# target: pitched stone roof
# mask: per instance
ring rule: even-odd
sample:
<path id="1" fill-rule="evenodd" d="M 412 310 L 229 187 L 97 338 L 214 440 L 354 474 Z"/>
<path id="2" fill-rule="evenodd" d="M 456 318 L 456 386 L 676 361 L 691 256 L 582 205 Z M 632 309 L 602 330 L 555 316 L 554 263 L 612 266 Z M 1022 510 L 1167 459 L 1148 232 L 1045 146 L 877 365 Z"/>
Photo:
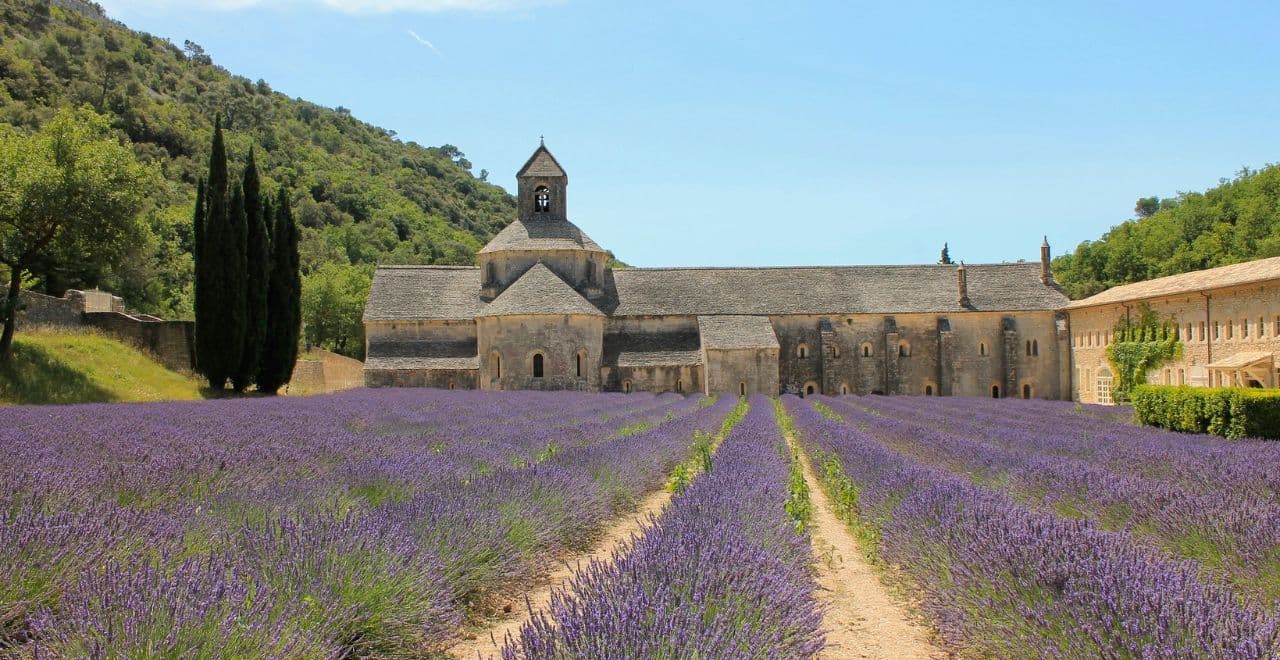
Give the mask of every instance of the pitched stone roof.
<path id="1" fill-rule="evenodd" d="M 484 305 L 479 297 L 481 278 L 479 269 L 475 267 L 431 266 L 379 266 L 375 272 L 364 315 L 364 321 L 430 320 L 472 320 Z"/>
<path id="2" fill-rule="evenodd" d="M 574 224 L 568 221 L 535 217 L 529 220 L 517 220 L 503 229 L 487 244 L 478 252 L 482 254 L 514 250 L 527 251 L 582 250 L 604 252 L 603 249 Z"/>
<path id="3" fill-rule="evenodd" d="M 695 268 L 625 269 L 610 271 L 604 286 L 610 300 L 602 304 L 604 311 L 612 315 L 726 315 L 952 313 L 967 311 L 1017 311 L 1061 309 L 1069 300 L 1057 287 L 1041 284 L 1039 263 L 1009 264 L 967 265 L 970 308 L 959 307 L 955 267 L 946 265 L 765 268 Z M 373 321 L 418 320 L 470 320 L 486 309 L 479 297 L 481 275 L 477 267 L 383 266 L 376 271 L 364 318 Z M 588 304 L 576 292 L 564 298 L 574 304 Z M 564 291 L 573 290 L 561 281 Z"/>
<path id="4" fill-rule="evenodd" d="M 590 303 L 544 264 L 540 262 L 529 269 L 484 308 L 477 316 L 522 315 L 576 315 L 605 316 L 602 312 Z"/>
<path id="5" fill-rule="evenodd" d="M 544 145 L 540 145 L 517 173 L 517 177 L 533 176 L 558 177 L 566 177 L 566 173 L 552 154 Z"/>
<path id="6" fill-rule="evenodd" d="M 665 366 L 692 366 L 701 364 L 701 356 L 698 332 L 682 332 L 655 333 L 645 334 L 606 334 L 604 338 L 603 364 L 607 366 L 630 367 Z"/>
<path id="7" fill-rule="evenodd" d="M 613 315 L 750 315 L 892 313 L 954 313 L 966 311 L 1003 311 L 1056 310 L 1067 304 L 1068 299 L 1057 287 L 1041 284 L 1039 263 L 967 265 L 969 308 L 959 306 L 956 266 L 944 265 L 740 268 L 692 268 L 624 269 L 612 271 L 612 282 L 606 282 L 606 290 L 616 291 L 616 305 L 606 310 Z"/>
<path id="8" fill-rule="evenodd" d="M 767 316 L 720 315 L 722 316 L 699 316 L 698 320 L 702 346 L 708 350 L 720 350 L 774 348 L 780 348 L 772 325 Z"/>
<path id="9" fill-rule="evenodd" d="M 1156 298 L 1280 279 L 1280 256 L 1236 264 L 1179 274 L 1111 288 L 1093 296 L 1070 303 L 1068 307 L 1072 309 Z"/>

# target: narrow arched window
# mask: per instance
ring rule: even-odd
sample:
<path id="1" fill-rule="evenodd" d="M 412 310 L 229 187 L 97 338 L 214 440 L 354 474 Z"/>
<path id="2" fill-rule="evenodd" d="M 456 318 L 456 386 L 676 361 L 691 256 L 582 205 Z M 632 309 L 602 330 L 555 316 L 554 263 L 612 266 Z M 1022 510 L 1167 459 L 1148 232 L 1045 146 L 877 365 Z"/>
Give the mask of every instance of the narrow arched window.
<path id="1" fill-rule="evenodd" d="M 898 349 L 898 353 L 899 357 L 910 357 L 910 344 L 904 341 L 899 343 Z"/>
<path id="2" fill-rule="evenodd" d="M 631 393 L 632 389 L 632 382 L 626 379 L 623 383 L 623 389 L 624 393 Z"/>
<path id="3" fill-rule="evenodd" d="M 832 353 L 834 358 L 840 358 L 840 350 L 839 345 L 833 343 L 832 348 Z"/>
<path id="4" fill-rule="evenodd" d="M 746 392 L 745 391 L 745 382 L 740 382 L 740 396 L 745 396 Z"/>
<path id="5" fill-rule="evenodd" d="M 1022 399 L 1032 399 L 1032 389 L 1030 384 L 1024 384 L 1022 388 Z"/>
<path id="6" fill-rule="evenodd" d="M 486 284 L 491 286 L 497 284 L 497 271 L 496 264 L 491 261 L 486 265 Z"/>
<path id="7" fill-rule="evenodd" d="M 678 393 L 683 393 L 683 385 L 682 380 L 678 379 L 675 384 L 675 391 Z"/>
<path id="8" fill-rule="evenodd" d="M 992 398 L 998 399 L 1001 398 L 1001 393 L 999 385 L 992 385 L 991 392 Z"/>
<path id="9" fill-rule="evenodd" d="M 988 348 L 986 342 L 979 342 L 979 352 L 980 356 L 988 356 Z"/>
<path id="10" fill-rule="evenodd" d="M 1038 345 L 1038 340 L 1032 340 L 1032 356 L 1039 356 Z"/>
<path id="11" fill-rule="evenodd" d="M 534 211 L 540 213 L 545 213 L 550 211 L 550 191 L 546 186 L 541 186 L 536 189 L 534 198 L 535 206 Z"/>
<path id="12" fill-rule="evenodd" d="M 871 342 L 864 342 L 861 347 L 861 351 L 862 357 L 871 357 L 873 354 L 873 350 Z"/>
<path id="13" fill-rule="evenodd" d="M 924 392 L 924 396 L 933 396 L 933 385 L 925 385 Z"/>
<path id="14" fill-rule="evenodd" d="M 841 394 L 846 396 L 849 392 L 849 388 L 847 384 L 842 384 L 841 389 Z"/>
<path id="15" fill-rule="evenodd" d="M 1032 356 L 1032 345 L 1030 340 L 1026 340 L 1025 345 L 1025 352 L 1026 356 Z"/>
<path id="16" fill-rule="evenodd" d="M 448 381 L 448 389 L 450 390 L 454 390 L 455 386 L 454 382 L 450 381 L 449 383 Z"/>
<path id="17" fill-rule="evenodd" d="M 494 379 L 500 379 L 502 374 L 501 371 L 501 356 L 495 352 L 491 357 L 491 377 Z"/>
<path id="18" fill-rule="evenodd" d="M 538 353 L 533 355 L 532 361 L 533 378 L 542 378 L 544 375 L 544 358 L 542 354 Z"/>
<path id="19" fill-rule="evenodd" d="M 576 368 L 576 378 L 583 378 L 583 357 L 581 353 L 579 353 L 575 356 Z"/>
<path id="20" fill-rule="evenodd" d="M 807 358 L 809 350 L 807 344 L 802 344 L 798 345 L 797 352 L 797 358 Z"/>

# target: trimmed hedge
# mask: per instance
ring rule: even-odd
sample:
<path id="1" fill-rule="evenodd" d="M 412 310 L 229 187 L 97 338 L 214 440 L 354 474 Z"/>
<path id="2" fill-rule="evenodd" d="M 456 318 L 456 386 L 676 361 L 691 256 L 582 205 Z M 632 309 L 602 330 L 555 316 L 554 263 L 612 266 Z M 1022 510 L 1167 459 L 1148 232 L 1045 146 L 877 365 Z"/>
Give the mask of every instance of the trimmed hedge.
<path id="1" fill-rule="evenodd" d="M 1259 438 L 1280 439 L 1280 389 L 1212 388 L 1197 388 L 1185 386 L 1164 386 L 1142 385 L 1134 389 L 1132 396 L 1136 417 L 1142 424 L 1191 433 L 1208 433 L 1234 439 L 1255 437 Z"/>

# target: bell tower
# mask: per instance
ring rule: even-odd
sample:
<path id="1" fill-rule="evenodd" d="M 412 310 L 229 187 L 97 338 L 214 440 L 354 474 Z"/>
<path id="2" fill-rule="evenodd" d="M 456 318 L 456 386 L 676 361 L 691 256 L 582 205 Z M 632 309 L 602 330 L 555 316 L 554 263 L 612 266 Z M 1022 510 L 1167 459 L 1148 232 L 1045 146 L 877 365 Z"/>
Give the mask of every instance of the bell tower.
<path id="1" fill-rule="evenodd" d="M 567 221 L 566 193 L 567 185 L 567 175 L 556 159 L 546 147 L 545 143 L 541 143 L 517 174 L 518 186 L 518 207 L 519 219 L 523 222 Z"/>

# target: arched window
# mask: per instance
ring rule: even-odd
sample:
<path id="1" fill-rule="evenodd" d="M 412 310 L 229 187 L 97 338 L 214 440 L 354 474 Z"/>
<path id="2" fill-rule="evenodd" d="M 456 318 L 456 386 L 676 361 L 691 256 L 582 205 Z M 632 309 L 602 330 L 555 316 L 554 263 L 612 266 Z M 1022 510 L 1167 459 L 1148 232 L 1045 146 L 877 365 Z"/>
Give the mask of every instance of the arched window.
<path id="1" fill-rule="evenodd" d="M 991 392 L 992 398 L 998 399 L 1001 398 L 1001 389 L 999 385 L 992 385 Z"/>
<path id="2" fill-rule="evenodd" d="M 1234 339 L 1234 325 L 1232 319 L 1227 319 L 1225 324 L 1226 328 L 1226 339 Z"/>
<path id="3" fill-rule="evenodd" d="M 989 354 L 988 347 L 986 342 L 979 342 L 979 356 L 986 356 Z"/>
<path id="4" fill-rule="evenodd" d="M 624 393 L 631 393 L 632 389 L 632 384 L 630 380 L 624 380 L 623 385 L 623 389 Z"/>
<path id="5" fill-rule="evenodd" d="M 800 343 L 797 349 L 797 358 L 807 358 L 809 354 L 809 349 L 807 345 L 808 344 Z"/>
<path id="6" fill-rule="evenodd" d="M 849 393 L 849 387 L 847 383 L 841 385 L 841 394 L 844 395 L 848 395 Z"/>
<path id="7" fill-rule="evenodd" d="M 485 285 L 493 285 L 497 283 L 497 271 L 495 262 L 490 261 L 486 266 L 486 270 Z"/>
<path id="8" fill-rule="evenodd" d="M 1024 384 L 1022 387 L 1022 399 L 1032 399 L 1032 388 L 1030 384 Z"/>
<path id="9" fill-rule="evenodd" d="M 1031 343 L 1032 345 L 1032 356 L 1039 356 L 1038 345 L 1038 340 L 1033 339 Z"/>
<path id="10" fill-rule="evenodd" d="M 861 346 L 861 353 L 862 357 L 871 357 L 873 354 L 873 345 L 869 342 L 864 342 Z"/>
<path id="11" fill-rule="evenodd" d="M 740 382 L 740 396 L 745 396 L 745 382 Z"/>
<path id="12" fill-rule="evenodd" d="M 910 344 L 905 341 L 901 341 L 898 346 L 898 357 L 909 357 L 911 353 Z"/>
<path id="13" fill-rule="evenodd" d="M 840 358 L 840 349 L 838 344 L 832 344 L 833 358 Z"/>
<path id="14" fill-rule="evenodd" d="M 924 396 L 933 396 L 933 386 L 927 383 L 924 388 Z"/>
<path id="15" fill-rule="evenodd" d="M 491 377 L 496 380 L 501 378 L 502 374 L 501 367 L 501 355 L 495 352 L 491 356 L 490 365 L 491 363 Z"/>
<path id="16" fill-rule="evenodd" d="M 586 283 L 589 285 L 594 285 L 596 280 L 596 271 L 595 262 L 592 260 L 588 260 L 586 267 Z"/>
<path id="17" fill-rule="evenodd" d="M 548 188 L 544 186 L 540 186 L 535 190 L 534 199 L 534 210 L 538 213 L 550 212 L 550 192 Z"/>
<path id="18" fill-rule="evenodd" d="M 453 381 L 449 381 L 448 384 L 448 388 L 449 390 L 453 390 L 455 389 L 455 385 Z"/>
<path id="19" fill-rule="evenodd" d="M 1025 345 L 1025 352 L 1026 356 L 1032 356 L 1032 346 L 1030 340 L 1026 340 Z"/>
<path id="20" fill-rule="evenodd" d="M 678 393 L 683 393 L 683 387 L 682 380 L 678 379 L 675 384 L 675 391 Z"/>
<path id="21" fill-rule="evenodd" d="M 578 352 L 575 357 L 576 371 L 576 378 L 583 378 L 583 356 L 582 352 Z"/>
<path id="22" fill-rule="evenodd" d="M 532 357 L 532 369 L 534 378 L 542 378 L 544 375 L 544 356 L 540 353 L 535 353 Z"/>
<path id="23" fill-rule="evenodd" d="M 817 391 L 817 387 L 816 383 L 811 382 L 805 384 L 804 389 L 804 393 L 806 396 L 815 394 Z"/>

